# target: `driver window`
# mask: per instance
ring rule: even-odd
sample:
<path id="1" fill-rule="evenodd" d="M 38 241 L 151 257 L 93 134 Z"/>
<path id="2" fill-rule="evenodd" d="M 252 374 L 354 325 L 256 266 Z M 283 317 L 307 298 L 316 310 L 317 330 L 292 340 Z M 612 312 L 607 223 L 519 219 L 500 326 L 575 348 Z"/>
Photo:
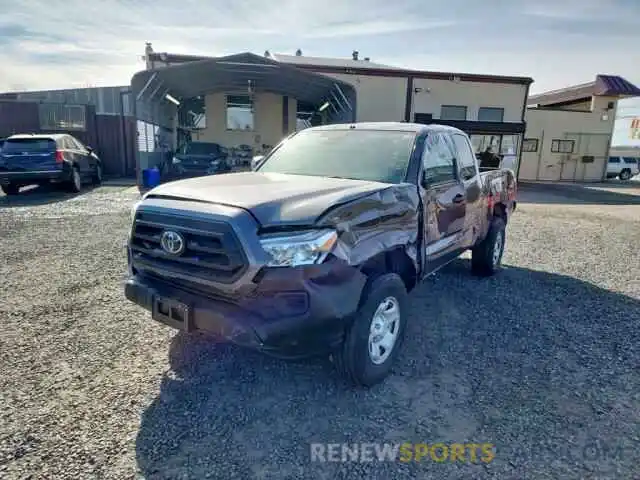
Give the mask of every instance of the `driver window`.
<path id="1" fill-rule="evenodd" d="M 454 142 L 457 153 L 457 159 L 460 166 L 460 172 L 462 179 L 466 181 L 473 179 L 476 175 L 476 159 L 467 140 L 464 136 L 458 134 L 454 134 L 453 137 Z"/>
<path id="2" fill-rule="evenodd" d="M 425 142 L 423 155 L 422 159 L 424 171 L 424 178 L 429 184 L 450 182 L 456 180 L 456 170 L 453 152 L 449 142 L 444 134 L 435 132 L 429 134 Z"/>

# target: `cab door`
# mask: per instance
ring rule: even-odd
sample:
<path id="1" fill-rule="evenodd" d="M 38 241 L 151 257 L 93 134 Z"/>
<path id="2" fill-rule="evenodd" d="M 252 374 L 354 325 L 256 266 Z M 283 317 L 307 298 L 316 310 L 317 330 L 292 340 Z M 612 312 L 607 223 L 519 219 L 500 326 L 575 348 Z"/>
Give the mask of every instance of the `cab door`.
<path id="1" fill-rule="evenodd" d="M 444 132 L 430 132 L 425 141 L 422 156 L 420 179 L 420 190 L 423 202 L 424 248 L 425 269 L 427 273 L 434 271 L 454 258 L 459 254 L 459 240 L 463 231 L 466 212 L 466 201 L 464 185 L 459 176 L 451 139 Z"/>

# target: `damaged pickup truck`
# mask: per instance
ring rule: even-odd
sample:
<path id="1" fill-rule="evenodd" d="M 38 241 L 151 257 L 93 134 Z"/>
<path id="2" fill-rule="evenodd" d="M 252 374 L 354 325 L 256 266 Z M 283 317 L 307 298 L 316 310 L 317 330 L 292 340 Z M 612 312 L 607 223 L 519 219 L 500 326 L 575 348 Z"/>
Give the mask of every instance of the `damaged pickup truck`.
<path id="1" fill-rule="evenodd" d="M 128 246 L 129 277 L 125 284 L 125 297 L 150 311 L 153 319 L 181 330 L 209 332 L 222 339 L 280 357 L 330 354 L 339 370 L 354 384 L 370 386 L 387 377 L 401 348 L 409 317 L 407 295 L 421 280 L 469 249 L 472 253 L 471 269 L 479 275 L 491 275 L 499 269 L 505 243 L 505 228 L 515 207 L 516 178 L 511 170 L 495 170 L 481 173 L 467 135 L 456 128 L 404 123 L 363 123 L 316 127 L 300 131 L 276 146 L 254 171 L 176 181 L 151 189 L 132 210 L 132 224 Z"/>

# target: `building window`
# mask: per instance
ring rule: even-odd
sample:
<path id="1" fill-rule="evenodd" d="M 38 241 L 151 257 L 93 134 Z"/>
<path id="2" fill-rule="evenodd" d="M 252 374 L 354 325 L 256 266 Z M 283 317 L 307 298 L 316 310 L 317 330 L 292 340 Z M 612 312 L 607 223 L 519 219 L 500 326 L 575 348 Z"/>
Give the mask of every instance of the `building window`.
<path id="1" fill-rule="evenodd" d="M 243 130 L 250 131 L 254 129 L 254 124 L 253 101 L 251 97 L 247 95 L 228 95 L 226 101 L 226 120 L 227 130 Z"/>
<path id="2" fill-rule="evenodd" d="M 522 147 L 522 151 L 525 152 L 537 152 L 538 150 L 538 139 L 525 138 L 523 141 Z"/>
<path id="3" fill-rule="evenodd" d="M 465 121 L 467 117 L 467 106 L 443 105 L 441 107 L 440 119 L 447 120 L 452 120 Z"/>
<path id="4" fill-rule="evenodd" d="M 563 140 L 555 139 L 552 140 L 551 151 L 553 153 L 574 153 L 574 140 Z"/>
<path id="5" fill-rule="evenodd" d="M 504 114 L 504 109 L 495 107 L 480 107 L 478 113 L 478 121 L 489 122 L 503 122 Z"/>

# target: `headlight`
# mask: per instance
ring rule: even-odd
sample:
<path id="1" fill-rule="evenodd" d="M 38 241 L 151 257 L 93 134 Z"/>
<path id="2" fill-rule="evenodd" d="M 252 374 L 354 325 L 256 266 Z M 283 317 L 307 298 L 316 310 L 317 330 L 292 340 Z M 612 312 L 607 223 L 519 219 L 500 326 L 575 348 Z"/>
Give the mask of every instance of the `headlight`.
<path id="1" fill-rule="evenodd" d="M 271 259 L 267 264 L 269 266 L 279 267 L 318 264 L 322 262 L 333 248 L 337 240 L 337 233 L 332 230 L 318 230 L 305 232 L 300 234 L 278 235 L 263 237 L 260 241 L 263 249 L 270 255 Z"/>
<path id="2" fill-rule="evenodd" d="M 141 200 L 137 202 L 133 206 L 130 213 L 131 222 L 133 222 L 134 221 L 137 209 L 142 202 Z"/>
<path id="3" fill-rule="evenodd" d="M 174 157 L 173 156 L 172 163 L 173 164 L 179 164 L 181 163 L 181 159 Z"/>
<path id="4" fill-rule="evenodd" d="M 210 162 L 210 165 L 213 166 L 218 166 L 220 162 L 219 160 L 214 160 Z"/>

